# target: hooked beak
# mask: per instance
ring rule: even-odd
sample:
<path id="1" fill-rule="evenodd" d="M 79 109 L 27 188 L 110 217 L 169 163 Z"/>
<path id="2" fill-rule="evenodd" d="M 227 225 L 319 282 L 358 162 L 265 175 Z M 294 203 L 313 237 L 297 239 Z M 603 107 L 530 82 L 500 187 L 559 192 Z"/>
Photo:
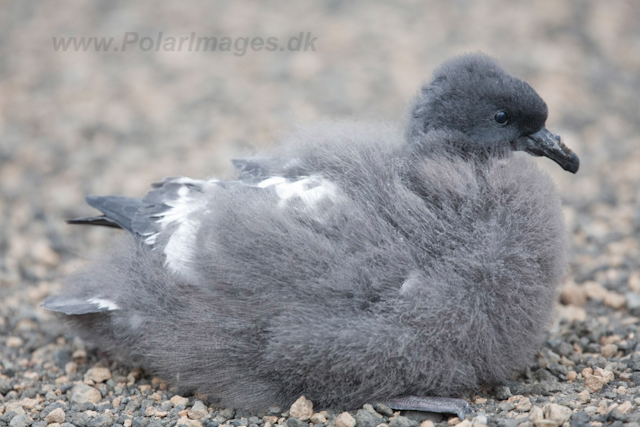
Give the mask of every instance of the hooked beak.
<path id="1" fill-rule="evenodd" d="M 535 156 L 544 156 L 549 158 L 557 163 L 565 170 L 575 174 L 579 168 L 579 159 L 577 155 L 562 142 L 560 136 L 555 135 L 543 127 L 542 129 L 532 134 L 520 137 L 512 143 L 514 150 L 520 151 L 524 151 Z"/>

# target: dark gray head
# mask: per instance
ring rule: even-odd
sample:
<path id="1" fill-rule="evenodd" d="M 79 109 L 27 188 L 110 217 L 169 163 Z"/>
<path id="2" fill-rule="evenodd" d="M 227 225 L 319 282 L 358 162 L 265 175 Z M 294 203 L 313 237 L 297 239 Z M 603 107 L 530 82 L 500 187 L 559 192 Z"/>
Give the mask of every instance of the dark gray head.
<path id="1" fill-rule="evenodd" d="M 545 103 L 530 85 L 503 70 L 495 59 L 482 54 L 467 54 L 449 60 L 436 69 L 431 82 L 423 86 L 412 108 L 409 138 L 418 138 L 432 130 L 450 129 L 464 133 L 470 139 L 464 147 L 457 147 L 469 151 L 479 151 L 498 154 L 507 151 L 524 151 L 536 156 L 546 156 L 558 163 L 564 169 L 575 174 L 579 167 L 579 160 L 576 154 L 562 143 L 560 137 L 549 132 L 545 127 L 548 111 Z"/>

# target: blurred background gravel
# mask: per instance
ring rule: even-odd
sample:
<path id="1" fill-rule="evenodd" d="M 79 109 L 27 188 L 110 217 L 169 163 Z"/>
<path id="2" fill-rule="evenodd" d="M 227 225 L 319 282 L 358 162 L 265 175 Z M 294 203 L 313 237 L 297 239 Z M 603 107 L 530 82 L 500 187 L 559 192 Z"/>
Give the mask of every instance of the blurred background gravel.
<path id="1" fill-rule="evenodd" d="M 308 425 L 282 408 L 274 408 L 268 419 L 218 408 L 203 395 L 172 403 L 164 385 L 112 362 L 68 334 L 61 325 L 37 306 L 43 297 L 58 290 L 61 278 L 100 253 L 114 233 L 109 230 L 66 226 L 63 220 L 93 213 L 82 201 L 86 194 L 143 195 L 149 183 L 166 176 L 203 177 L 230 173 L 229 160 L 267 146 L 296 124 L 334 118 L 402 120 L 409 100 L 434 67 L 452 55 L 479 50 L 497 57 L 508 70 L 530 82 L 550 107 L 549 125 L 582 159 L 579 174 L 570 175 L 545 158 L 538 163 L 556 179 L 573 242 L 571 266 L 559 299 L 558 316 L 537 361 L 509 387 L 470 396 L 479 414 L 473 425 L 492 424 L 542 426 L 605 424 L 637 426 L 640 389 L 640 354 L 637 350 L 640 309 L 640 5 L 637 1 L 553 0 L 475 2 L 467 0 L 389 3 L 375 1 L 279 2 L 111 1 L 89 2 L 0 1 L 0 360 L 0 425 L 41 425 L 64 422 L 64 417 L 45 417 L 59 407 L 74 425 L 154 425 L 230 423 L 261 426 L 269 422 Z M 188 52 L 144 51 L 132 45 L 125 51 L 54 51 L 53 37 L 114 37 L 114 47 L 120 46 L 126 32 L 137 32 L 140 37 L 189 37 L 278 37 L 280 44 L 304 31 L 317 38 L 314 51 Z M 417 421 L 384 413 L 385 408 L 364 408 L 384 416 L 379 422 L 408 427 Z M 352 427 L 350 419 L 330 413 L 312 423 Z M 79 398 L 82 380 L 100 392 L 102 401 Z M 83 376 L 95 364 L 113 374 L 111 378 Z M 366 414 L 352 412 L 358 425 L 368 427 Z M 570 418 L 558 414 L 568 407 Z"/>

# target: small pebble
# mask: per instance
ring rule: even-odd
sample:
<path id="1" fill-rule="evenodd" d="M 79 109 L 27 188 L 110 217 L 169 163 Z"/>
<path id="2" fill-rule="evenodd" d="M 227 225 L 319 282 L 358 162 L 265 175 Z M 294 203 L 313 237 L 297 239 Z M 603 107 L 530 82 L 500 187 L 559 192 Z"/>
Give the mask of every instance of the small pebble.
<path id="1" fill-rule="evenodd" d="M 355 427 L 356 423 L 356 421 L 354 417 L 348 412 L 341 412 L 336 418 L 334 423 L 335 427 Z M 397 425 L 396 427 L 405 427 L 403 426 Z"/>
<path id="2" fill-rule="evenodd" d="M 512 394 L 508 386 L 497 386 L 495 392 L 496 390 L 496 399 L 501 400 L 507 400 L 510 396 L 511 398 Z"/>
<path id="3" fill-rule="evenodd" d="M 29 417 L 25 414 L 21 414 L 23 415 L 18 415 L 12 418 L 9 424 L 9 427 L 28 427 L 31 425 L 31 421 Z"/>
<path id="4" fill-rule="evenodd" d="M 56 408 L 47 415 L 44 419 L 48 424 L 55 423 L 62 423 L 65 421 L 66 415 L 63 409 L 59 408 Z"/>
<path id="5" fill-rule="evenodd" d="M 235 415 L 235 409 L 231 408 L 224 408 L 219 411 L 219 416 L 225 419 L 225 420 L 232 419 Z"/>
<path id="6" fill-rule="evenodd" d="M 294 417 L 300 420 L 309 420 L 313 414 L 313 403 L 309 400 L 302 396 L 291 405 L 289 412 L 291 417 Z"/>
<path id="7" fill-rule="evenodd" d="M 488 425 L 488 421 L 487 416 L 481 413 L 474 418 L 472 422 L 472 427 L 485 427 Z"/>
<path id="8" fill-rule="evenodd" d="M 634 405 L 630 402 L 629 401 L 625 401 L 625 402 L 621 404 L 616 408 L 623 414 L 627 414 L 631 413 L 634 409 Z"/>
<path id="9" fill-rule="evenodd" d="M 6 339 L 5 345 L 10 348 L 19 348 L 23 346 L 24 344 L 22 338 L 15 336 L 11 336 Z"/>
<path id="10" fill-rule="evenodd" d="M 315 413 L 311 415 L 310 419 L 311 423 L 316 424 L 326 424 L 327 420 L 327 415 L 329 414 L 325 411 L 320 411 L 322 412 Z"/>
<path id="11" fill-rule="evenodd" d="M 186 417 L 181 417 L 176 424 L 176 426 L 195 427 L 203 427 L 203 425 L 200 421 L 196 420 L 192 420 Z"/>
<path id="12" fill-rule="evenodd" d="M 25 398 L 20 401 L 20 405 L 26 410 L 29 410 L 34 409 L 39 402 L 39 400 L 37 399 Z"/>
<path id="13" fill-rule="evenodd" d="M 287 419 L 285 423 L 286 427 L 309 427 L 309 423 L 307 422 L 294 417 L 291 417 Z M 236 421 L 233 421 L 233 424 L 237 426 L 241 424 L 236 424 Z"/>
<path id="14" fill-rule="evenodd" d="M 543 411 L 545 419 L 553 421 L 559 426 L 568 421 L 572 414 L 572 410 L 565 406 L 553 403 L 551 403 L 544 406 Z"/>
<path id="15" fill-rule="evenodd" d="M 609 358 L 613 357 L 618 351 L 618 346 L 615 344 L 608 344 L 601 346 L 601 352 L 602 356 L 608 359 Z"/>
<path id="16" fill-rule="evenodd" d="M 578 401 L 584 404 L 585 403 L 587 403 L 590 399 L 590 394 L 588 389 L 585 389 L 578 394 Z"/>
<path id="17" fill-rule="evenodd" d="M 188 398 L 177 395 L 174 395 L 170 400 L 170 401 L 174 406 L 178 406 L 181 405 L 185 407 L 188 406 L 189 400 Z M 228 418 L 232 418 L 232 415 L 231 417 Z"/>
<path id="18" fill-rule="evenodd" d="M 522 397 L 516 401 L 515 404 L 515 408 L 520 412 L 526 412 L 530 411 L 532 407 L 532 403 L 528 397 Z"/>
<path id="19" fill-rule="evenodd" d="M 206 406 L 202 401 L 198 400 L 196 400 L 191 408 L 188 412 L 188 418 L 193 419 L 201 420 L 203 419 L 208 415 L 208 411 Z"/>
<path id="20" fill-rule="evenodd" d="M 108 368 L 100 367 L 95 367 L 88 370 L 84 376 L 84 381 L 90 380 L 96 383 L 101 383 L 111 378 L 111 373 Z"/>
<path id="21" fill-rule="evenodd" d="M 534 423 L 537 421 L 544 419 L 544 414 L 542 408 L 541 408 L 537 406 L 533 406 L 529 412 L 529 420 Z"/>
<path id="22" fill-rule="evenodd" d="M 592 281 L 588 281 L 583 284 L 585 291 L 587 297 L 592 300 L 601 301 L 605 298 L 608 292 L 603 286 L 596 282 Z"/>
<path id="23" fill-rule="evenodd" d="M 561 293 L 561 298 L 563 303 L 567 305 L 572 305 L 582 307 L 586 304 L 587 295 L 584 286 L 578 285 L 574 282 L 571 282 L 564 284 Z"/>
<path id="24" fill-rule="evenodd" d="M 382 403 L 378 403 L 374 405 L 375 410 L 379 413 L 385 416 L 389 417 L 393 416 L 394 413 L 392 409 L 388 406 Z"/>
<path id="25" fill-rule="evenodd" d="M 84 384 L 79 384 L 73 387 L 70 401 L 77 404 L 88 403 L 92 403 L 94 404 L 100 401 L 102 398 L 100 391 L 88 385 Z"/>
<path id="26" fill-rule="evenodd" d="M 604 300 L 604 304 L 609 307 L 616 309 L 620 309 L 624 307 L 626 302 L 626 299 L 624 295 L 612 292 L 608 292 L 605 296 Z"/>
<path id="27" fill-rule="evenodd" d="M 65 373 L 68 375 L 72 375 L 76 373 L 78 368 L 78 364 L 72 361 L 65 364 Z"/>

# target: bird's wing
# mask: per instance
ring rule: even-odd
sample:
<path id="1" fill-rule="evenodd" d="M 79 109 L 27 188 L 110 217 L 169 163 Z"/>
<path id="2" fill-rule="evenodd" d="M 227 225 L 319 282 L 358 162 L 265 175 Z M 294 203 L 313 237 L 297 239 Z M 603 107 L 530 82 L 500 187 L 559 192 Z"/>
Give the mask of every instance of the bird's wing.
<path id="1" fill-rule="evenodd" d="M 104 216 L 83 218 L 69 221 L 74 224 L 107 225 L 123 228 L 152 249 L 164 253 L 166 269 L 184 278 L 190 278 L 194 272 L 190 266 L 198 251 L 198 238 L 203 224 L 218 209 L 222 199 L 231 199 L 240 204 L 252 204 L 257 197 L 267 201 L 268 209 L 284 213 L 289 209 L 295 210 L 297 216 L 316 221 L 320 220 L 327 204 L 332 202 L 339 192 L 337 186 L 319 176 L 263 176 L 247 174 L 236 180 L 196 180 L 184 177 L 166 178 L 160 182 L 152 184 L 152 189 L 141 199 L 110 196 L 88 196 L 87 203 L 103 212 Z"/>

